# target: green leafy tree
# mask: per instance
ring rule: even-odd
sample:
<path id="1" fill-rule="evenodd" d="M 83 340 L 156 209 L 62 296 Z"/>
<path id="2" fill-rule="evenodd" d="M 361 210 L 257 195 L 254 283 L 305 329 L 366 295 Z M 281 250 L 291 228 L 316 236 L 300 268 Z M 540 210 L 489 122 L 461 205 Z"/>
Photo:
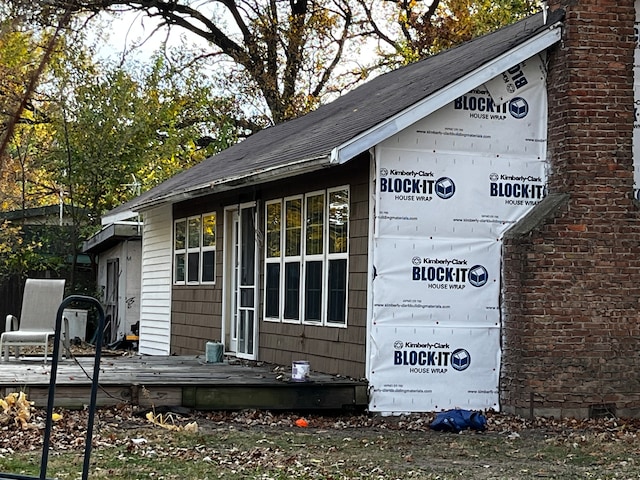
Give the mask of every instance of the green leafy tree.
<path id="1" fill-rule="evenodd" d="M 211 87 L 197 83 L 198 76 L 191 71 L 173 72 L 159 55 L 148 68 L 135 73 L 116 68 L 101 70 L 93 68 L 74 74 L 73 83 L 60 85 L 59 110 L 51 116 L 55 132 L 52 150 L 48 154 L 48 163 L 58 175 L 56 183 L 64 186 L 71 202 L 89 214 L 90 223 L 96 221 L 101 214 L 195 163 L 235 142 L 238 137 L 221 110 L 233 108 L 214 95 Z"/>
<path id="2" fill-rule="evenodd" d="M 36 89 L 29 92 L 30 80 L 42 61 L 43 45 L 48 45 L 48 32 L 34 32 L 29 30 L 16 19 L 4 18 L 0 15 L 0 137 L 3 141 L 4 148 L 0 153 L 0 189 L 3 194 L 0 200 L 0 209 L 5 210 L 25 209 L 57 202 L 58 190 L 52 183 L 51 176 L 46 166 L 38 165 L 38 152 L 50 142 L 51 134 L 47 95 Z M 45 83 L 49 68 L 45 68 L 40 73 L 39 80 Z M 56 56 L 49 54 L 49 61 Z"/>
<path id="3" fill-rule="evenodd" d="M 29 273 L 40 271 L 50 270 L 55 271 L 59 269 L 61 265 L 61 259 L 47 254 L 47 247 L 42 241 L 26 240 L 21 226 L 4 221 L 0 225 L 0 283 L 12 276 L 16 276 L 22 279 Z"/>
<path id="4" fill-rule="evenodd" d="M 388 68 L 411 63 L 471 39 L 477 36 L 488 33 L 533 13 L 539 9 L 539 2 L 534 0 L 435 0 L 428 2 L 413 0 L 390 1 L 368 0 L 358 0 L 366 15 L 371 30 L 366 34 L 379 42 L 380 58 L 378 64 Z"/>

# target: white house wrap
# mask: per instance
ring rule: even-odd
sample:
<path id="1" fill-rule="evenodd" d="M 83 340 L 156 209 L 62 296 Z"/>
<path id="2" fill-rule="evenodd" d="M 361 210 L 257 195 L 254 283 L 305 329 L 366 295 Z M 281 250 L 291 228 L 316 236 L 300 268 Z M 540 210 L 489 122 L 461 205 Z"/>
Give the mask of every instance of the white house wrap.
<path id="1" fill-rule="evenodd" d="M 376 148 L 375 189 L 375 226 L 372 252 L 373 262 L 372 315 L 369 342 L 369 377 L 372 388 L 370 410 L 390 412 L 435 410 L 458 407 L 499 409 L 498 390 L 500 355 L 500 296 L 501 236 L 545 196 L 546 138 L 547 107 L 544 68 L 541 57 L 537 55 L 481 86 L 459 97 L 446 106 L 383 142 Z"/>

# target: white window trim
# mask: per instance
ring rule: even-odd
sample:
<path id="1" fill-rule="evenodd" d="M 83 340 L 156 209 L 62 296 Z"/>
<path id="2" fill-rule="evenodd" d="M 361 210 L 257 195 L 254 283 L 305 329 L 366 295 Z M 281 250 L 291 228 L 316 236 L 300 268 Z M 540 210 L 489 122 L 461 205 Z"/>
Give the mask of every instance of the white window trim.
<path id="1" fill-rule="evenodd" d="M 304 195 L 296 195 L 283 198 L 283 211 L 282 209 L 283 216 L 282 227 L 283 237 L 282 244 L 283 246 L 281 260 L 281 278 L 280 283 L 281 287 L 280 292 L 281 301 L 280 308 L 280 317 L 283 323 L 296 324 L 300 324 L 303 312 L 302 307 L 302 302 L 300 297 L 301 293 L 302 277 L 303 273 L 302 271 L 303 267 L 302 263 L 304 243 L 304 227 L 305 223 L 304 218 Z M 286 251 L 287 243 L 286 214 L 286 209 L 287 201 L 300 200 L 301 204 L 300 243 L 300 254 L 287 257 Z M 298 319 L 287 319 L 284 317 L 285 311 L 285 288 L 286 272 L 285 267 L 287 263 L 295 263 L 296 261 L 299 265 L 300 269 L 299 275 L 301 276 L 299 281 L 298 306 Z"/>
<path id="2" fill-rule="evenodd" d="M 189 216 L 187 219 L 186 250 L 186 257 L 185 280 L 187 285 L 197 285 L 200 283 L 201 275 L 201 263 L 202 257 L 201 253 L 202 233 L 202 219 L 201 215 L 197 215 L 193 216 Z M 198 247 L 189 247 L 190 231 L 190 221 L 196 219 L 200 220 L 199 221 Z M 198 256 L 198 272 L 196 280 L 189 280 L 189 254 L 195 254 L 196 252 Z"/>
<path id="3" fill-rule="evenodd" d="M 326 275 L 328 276 L 330 260 L 335 260 L 346 259 L 345 298 L 345 318 L 344 323 L 331 323 L 327 321 L 326 317 L 328 313 L 328 286 L 328 277 L 326 281 L 326 292 L 327 298 L 324 310 L 325 315 L 324 324 L 327 326 L 339 328 L 346 328 L 348 323 L 349 289 L 349 260 L 350 244 L 349 240 L 350 234 L 351 212 L 351 193 L 348 185 L 338 187 L 328 188 L 326 194 L 326 229 L 327 227 L 326 239 L 327 243 L 325 252 L 326 258 Z M 346 251 L 342 253 L 329 253 L 329 212 L 330 206 L 329 199 L 332 192 L 342 191 L 340 190 L 347 190 L 349 201 L 347 206 L 349 210 L 349 219 L 347 223 L 346 241 L 347 243 Z"/>
<path id="4" fill-rule="evenodd" d="M 217 267 L 216 269 L 217 257 L 217 241 L 218 243 L 217 228 L 218 216 L 215 211 L 202 214 L 201 217 L 201 230 L 200 243 L 201 247 L 200 258 L 200 265 L 199 274 L 200 284 L 205 285 L 215 285 L 216 281 Z M 215 231 L 214 229 L 215 243 L 213 246 L 204 246 L 204 221 L 205 217 L 209 217 L 214 215 L 215 219 Z M 213 276 L 213 281 L 206 281 L 202 280 L 202 276 L 204 264 L 204 253 L 214 251 Z"/>
<path id="5" fill-rule="evenodd" d="M 173 253 L 172 257 L 173 265 L 172 271 L 173 275 L 173 285 L 185 285 L 187 276 L 187 268 L 186 264 L 187 260 L 186 254 L 187 228 L 187 218 L 175 219 L 173 223 L 172 242 L 172 247 Z M 185 225 L 185 229 L 184 248 L 180 249 L 176 249 L 176 233 L 177 229 L 176 225 L 183 222 Z M 184 255 L 184 280 L 176 280 L 177 276 L 177 269 L 178 267 L 176 259 L 177 255 Z"/>
<path id="6" fill-rule="evenodd" d="M 266 307 L 266 276 L 267 264 L 280 263 L 279 293 L 279 318 L 263 316 L 263 321 L 290 324 L 301 324 L 315 326 L 324 326 L 334 328 L 347 328 L 348 324 L 349 280 L 349 223 L 347 223 L 347 247 L 345 253 L 329 253 L 329 199 L 332 192 L 346 190 L 349 198 L 349 219 L 351 215 L 351 194 L 349 185 L 345 185 L 321 190 L 317 190 L 300 195 L 290 196 L 265 202 L 264 212 L 265 216 L 265 233 L 267 220 L 266 218 L 267 206 L 273 204 L 281 204 L 281 214 L 280 257 L 267 258 L 266 248 L 265 247 L 263 274 L 265 278 L 263 297 L 264 304 Z M 331 323 L 327 321 L 328 315 L 328 287 L 329 261 L 345 259 L 347 263 L 345 302 L 345 323 Z M 306 215 L 308 198 L 323 194 L 324 201 L 323 212 L 323 254 L 306 255 Z M 306 274 L 307 262 L 322 261 L 322 286 L 321 321 L 309 321 L 305 319 L 306 283 Z M 301 224 L 301 248 L 299 256 L 286 256 L 286 201 L 302 199 Z M 285 266 L 286 262 L 300 262 L 299 307 L 298 320 L 284 319 L 285 281 Z"/>
<path id="7" fill-rule="evenodd" d="M 203 252 L 217 251 L 217 212 L 213 211 L 197 215 L 175 219 L 173 223 L 173 229 L 172 244 L 173 254 L 172 256 L 173 266 L 172 270 L 173 274 L 173 285 L 187 285 L 191 286 L 200 285 L 215 285 L 217 256 L 214 252 L 214 266 L 213 281 L 202 281 L 203 257 Z M 216 245 L 212 246 L 204 246 L 204 227 L 204 218 L 213 215 L 216 217 Z M 196 218 L 199 219 L 199 236 L 198 247 L 189 247 L 189 221 Z M 175 241 L 176 225 L 181 222 L 185 222 L 185 247 L 182 249 L 175 249 Z M 198 276 L 197 280 L 189 281 L 189 254 L 198 252 Z M 180 254 L 184 255 L 185 269 L 184 276 L 184 280 L 176 281 L 177 269 L 176 256 Z"/>
<path id="8" fill-rule="evenodd" d="M 327 226 L 328 198 L 326 190 L 320 190 L 304 194 L 303 211 L 303 225 L 302 262 L 300 288 L 301 318 L 303 324 L 310 325 L 324 325 L 326 318 L 326 307 L 327 293 L 326 285 L 327 277 L 327 261 L 326 256 L 328 245 Z M 306 254 L 306 232 L 307 226 L 306 217 L 308 202 L 310 198 L 321 194 L 323 198 L 322 254 Z M 322 291 L 320 320 L 307 320 L 305 315 L 306 311 L 306 281 L 307 263 L 321 260 L 322 264 Z"/>
<path id="9" fill-rule="evenodd" d="M 282 198 L 276 200 L 266 201 L 264 209 L 265 215 L 264 230 L 265 234 L 264 263 L 264 289 L 263 296 L 264 314 L 263 319 L 264 321 L 280 323 L 280 318 L 282 318 L 284 305 L 283 304 L 283 269 L 284 243 L 284 238 L 282 221 L 284 210 L 284 202 Z M 278 257 L 267 257 L 268 240 L 267 236 L 268 234 L 267 225 L 268 217 L 267 212 L 269 205 L 280 205 L 280 214 L 281 218 L 279 250 L 280 254 Z M 267 290 L 267 264 L 278 264 L 280 268 L 278 283 L 278 317 L 266 317 Z"/>

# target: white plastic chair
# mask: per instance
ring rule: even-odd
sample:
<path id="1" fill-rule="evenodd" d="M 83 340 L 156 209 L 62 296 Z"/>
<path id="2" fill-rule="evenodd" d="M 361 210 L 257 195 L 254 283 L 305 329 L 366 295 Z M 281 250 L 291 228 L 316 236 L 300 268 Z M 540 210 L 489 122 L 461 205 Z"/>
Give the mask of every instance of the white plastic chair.
<path id="1" fill-rule="evenodd" d="M 3 354 L 2 361 L 8 361 L 11 347 L 15 347 L 15 358 L 20 356 L 20 347 L 27 346 L 44 346 L 44 361 L 46 365 L 49 349 L 49 338 L 54 338 L 56 317 L 58 308 L 63 300 L 65 279 L 27 279 L 24 291 L 20 322 L 15 316 L 10 314 L 6 318 L 5 332 L 0 336 L 0 350 Z M 64 319 L 64 329 L 60 338 L 68 349 L 69 346 L 68 335 L 62 334 L 68 332 L 68 320 Z"/>

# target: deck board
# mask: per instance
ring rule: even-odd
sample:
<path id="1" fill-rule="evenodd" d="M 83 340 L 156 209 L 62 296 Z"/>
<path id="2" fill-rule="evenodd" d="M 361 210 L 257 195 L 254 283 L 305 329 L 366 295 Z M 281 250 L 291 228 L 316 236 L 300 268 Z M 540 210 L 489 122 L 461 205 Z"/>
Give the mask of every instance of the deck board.
<path id="1" fill-rule="evenodd" d="M 366 382 L 312 372 L 308 382 L 291 382 L 290 373 L 273 371 L 272 366 L 261 364 L 247 364 L 233 359 L 218 363 L 207 363 L 202 356 L 134 356 L 104 356 L 100 362 L 99 385 L 97 400 L 98 405 L 105 406 L 126 402 L 145 407 L 160 406 L 181 406 L 201 410 L 261 409 L 270 410 L 316 410 L 365 409 L 367 404 L 367 386 Z M 24 391 L 37 407 L 46 406 L 52 364 L 44 364 L 42 358 L 32 357 L 0 363 L 0 396 L 16 391 Z M 78 357 L 59 361 L 56 378 L 55 406 L 68 408 L 82 408 L 89 402 L 94 363 L 94 357 Z"/>

